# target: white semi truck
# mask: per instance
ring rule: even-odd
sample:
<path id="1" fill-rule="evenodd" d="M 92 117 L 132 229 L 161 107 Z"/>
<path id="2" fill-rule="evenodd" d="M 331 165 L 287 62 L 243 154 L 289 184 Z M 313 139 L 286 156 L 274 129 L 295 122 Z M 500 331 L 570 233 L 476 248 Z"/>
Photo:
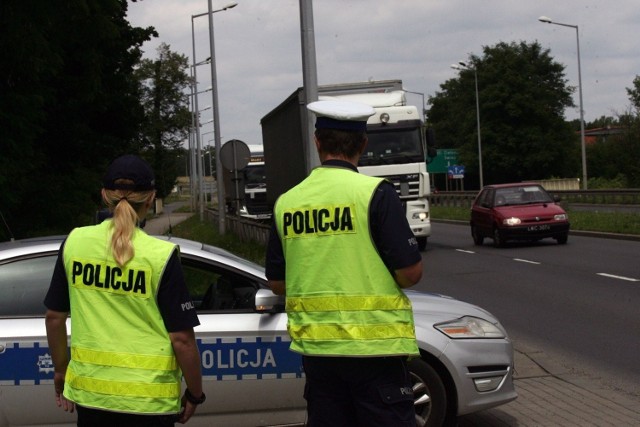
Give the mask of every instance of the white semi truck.
<path id="1" fill-rule="evenodd" d="M 263 149 L 261 145 L 247 145 L 242 143 L 243 149 L 238 149 L 242 152 L 235 155 L 241 155 L 244 159 L 245 166 L 237 170 L 231 170 L 225 167 L 223 171 L 223 179 L 225 190 L 225 200 L 227 212 L 251 219 L 256 220 L 269 220 L 271 217 L 271 210 L 268 206 L 266 200 L 266 185 L 265 166 Z M 227 146 L 224 144 L 223 149 Z"/>
<path id="2" fill-rule="evenodd" d="M 243 217 L 260 220 L 271 219 L 271 212 L 266 203 L 266 171 L 262 146 L 249 145 L 251 156 L 247 165 L 242 171 L 242 175 L 244 186 L 244 199 L 239 214 Z"/>
<path id="3" fill-rule="evenodd" d="M 360 159 L 357 169 L 363 174 L 385 178 L 393 183 L 405 209 L 407 219 L 422 251 L 425 247 L 431 231 L 428 197 L 430 190 L 430 181 L 426 166 L 426 154 L 427 146 L 422 113 L 416 106 L 407 104 L 401 80 L 379 81 L 318 86 L 319 99 L 347 99 L 372 105 L 376 112 L 367 122 L 368 145 Z M 305 147 L 308 143 L 306 102 L 304 88 L 299 88 L 281 104 L 265 116 L 261 121 L 267 170 L 267 202 L 272 208 L 278 196 L 305 178 L 310 171 L 306 170 Z"/>

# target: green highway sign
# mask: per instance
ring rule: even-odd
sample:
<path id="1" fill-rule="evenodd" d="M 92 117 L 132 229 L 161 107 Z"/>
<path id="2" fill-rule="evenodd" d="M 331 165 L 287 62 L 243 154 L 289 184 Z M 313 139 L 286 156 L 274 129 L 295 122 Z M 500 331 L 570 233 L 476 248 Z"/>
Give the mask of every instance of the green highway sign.
<path id="1" fill-rule="evenodd" d="M 437 155 L 432 162 L 427 165 L 427 169 L 429 173 L 441 173 L 445 174 L 448 173 L 448 168 L 458 164 L 458 149 L 437 149 Z"/>

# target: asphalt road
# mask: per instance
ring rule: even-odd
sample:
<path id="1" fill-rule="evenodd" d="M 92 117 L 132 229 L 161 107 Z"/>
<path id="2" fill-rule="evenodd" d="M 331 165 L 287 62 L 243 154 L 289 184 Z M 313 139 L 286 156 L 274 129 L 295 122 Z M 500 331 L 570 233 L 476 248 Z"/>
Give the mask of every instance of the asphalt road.
<path id="1" fill-rule="evenodd" d="M 570 235 L 568 245 L 559 245 L 553 240 L 544 240 L 536 244 L 510 244 L 505 248 L 494 248 L 489 238 L 482 247 L 473 245 L 468 226 L 434 223 L 432 236 L 423 255 L 425 270 L 421 283 L 416 286 L 416 290 L 446 294 L 479 305 L 496 315 L 505 326 L 516 346 L 540 349 L 568 369 L 584 373 L 603 382 L 607 386 L 640 397 L 640 309 L 640 242 L 576 236 Z"/>

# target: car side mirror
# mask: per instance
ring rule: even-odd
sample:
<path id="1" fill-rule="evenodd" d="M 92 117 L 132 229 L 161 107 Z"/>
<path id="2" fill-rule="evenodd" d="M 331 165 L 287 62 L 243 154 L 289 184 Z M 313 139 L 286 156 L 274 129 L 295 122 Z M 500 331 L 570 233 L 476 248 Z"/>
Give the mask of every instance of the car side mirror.
<path id="1" fill-rule="evenodd" d="M 270 289 L 258 289 L 258 290 L 255 296 L 255 312 L 260 313 L 279 313 L 284 312 L 285 308 L 285 296 L 281 295 L 277 295 L 273 293 Z"/>
<path id="2" fill-rule="evenodd" d="M 553 198 L 554 202 L 557 203 L 561 201 L 562 200 L 560 196 L 555 194 L 554 193 Z"/>

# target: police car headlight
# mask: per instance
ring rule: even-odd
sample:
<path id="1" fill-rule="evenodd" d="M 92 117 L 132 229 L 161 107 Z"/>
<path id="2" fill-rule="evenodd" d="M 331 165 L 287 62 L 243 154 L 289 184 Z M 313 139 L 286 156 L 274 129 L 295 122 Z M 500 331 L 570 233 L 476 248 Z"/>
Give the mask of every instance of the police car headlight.
<path id="1" fill-rule="evenodd" d="M 512 218 L 507 218 L 503 220 L 503 224 L 506 225 L 510 226 L 519 225 L 521 222 L 520 218 L 514 217 L 510 217 Z"/>
<path id="2" fill-rule="evenodd" d="M 412 214 L 412 219 L 423 220 L 427 219 L 428 217 L 428 213 L 426 212 L 417 212 Z"/>
<path id="3" fill-rule="evenodd" d="M 495 325 L 485 320 L 479 318 L 468 316 L 464 316 L 464 317 L 450 321 L 440 323 L 434 325 L 435 328 L 449 337 L 453 339 L 486 338 L 504 338 L 505 336 L 503 332 Z"/>

